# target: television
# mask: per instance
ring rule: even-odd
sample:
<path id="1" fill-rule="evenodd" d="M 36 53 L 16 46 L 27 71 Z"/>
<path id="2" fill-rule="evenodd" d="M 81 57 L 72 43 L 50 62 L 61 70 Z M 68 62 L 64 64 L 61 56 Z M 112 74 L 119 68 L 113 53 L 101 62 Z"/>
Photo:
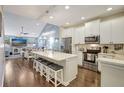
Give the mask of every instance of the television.
<path id="1" fill-rule="evenodd" d="M 26 46 L 27 44 L 27 40 L 22 38 L 14 38 L 14 40 L 13 38 L 11 42 L 12 46 L 22 47 L 20 46 Z"/>

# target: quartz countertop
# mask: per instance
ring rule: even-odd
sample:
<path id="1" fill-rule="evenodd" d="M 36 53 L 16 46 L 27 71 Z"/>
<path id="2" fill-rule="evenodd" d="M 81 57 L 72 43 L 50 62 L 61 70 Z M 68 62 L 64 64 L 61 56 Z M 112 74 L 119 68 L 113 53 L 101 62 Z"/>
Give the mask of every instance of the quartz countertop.
<path id="1" fill-rule="evenodd" d="M 100 53 L 99 52 L 98 57 L 108 58 L 113 59 L 120 60 L 124 61 L 124 55 L 117 54 L 109 53 Z"/>
<path id="2" fill-rule="evenodd" d="M 109 53 L 102 53 L 98 54 L 103 56 L 98 56 L 98 59 L 97 60 L 101 62 L 105 62 L 104 63 L 113 65 L 124 66 L 124 55 L 115 54 Z"/>
<path id="3" fill-rule="evenodd" d="M 46 51 L 42 52 L 44 51 L 32 51 L 32 53 L 39 55 L 43 57 L 45 57 L 58 61 L 66 60 L 66 59 L 74 57 L 77 57 L 77 55 L 65 53 L 60 52 Z"/>
<path id="4" fill-rule="evenodd" d="M 124 61 L 115 59 L 105 58 L 98 58 L 97 60 L 107 64 L 116 65 L 120 66 L 124 66 Z"/>

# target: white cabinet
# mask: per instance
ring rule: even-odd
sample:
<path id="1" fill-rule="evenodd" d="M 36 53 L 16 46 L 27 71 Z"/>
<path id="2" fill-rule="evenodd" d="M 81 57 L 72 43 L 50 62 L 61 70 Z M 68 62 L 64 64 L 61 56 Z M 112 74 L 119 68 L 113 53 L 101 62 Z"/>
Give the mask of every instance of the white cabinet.
<path id="1" fill-rule="evenodd" d="M 84 43 L 84 39 L 85 35 L 84 34 L 85 28 L 83 27 L 77 27 L 79 28 L 75 28 L 74 30 L 73 41 L 74 39 L 74 44 L 83 44 Z"/>
<path id="2" fill-rule="evenodd" d="M 89 22 L 85 24 L 85 30 L 86 28 L 85 33 L 86 38 L 88 36 L 99 35 L 100 33 L 99 32 L 100 24 L 100 20 L 96 20 Z"/>
<path id="3" fill-rule="evenodd" d="M 68 37 L 72 37 L 73 35 L 73 28 L 69 28 L 67 29 L 63 29 L 61 32 L 61 37 L 63 38 Z"/>
<path id="4" fill-rule="evenodd" d="M 101 87 L 123 87 L 124 85 L 124 79 L 123 81 L 124 77 L 124 74 L 121 73 L 124 73 L 124 63 L 123 65 L 124 61 L 120 60 L 113 59 L 107 58 L 99 58 L 98 60 L 101 66 Z"/>
<path id="5" fill-rule="evenodd" d="M 61 35 L 60 33 L 61 38 L 65 37 L 65 30 L 61 30 Z"/>
<path id="6" fill-rule="evenodd" d="M 113 44 L 124 43 L 124 16 L 122 17 L 120 17 L 105 21 L 101 22 L 100 25 L 100 43 L 103 44 Z"/>
<path id="7" fill-rule="evenodd" d="M 106 20 L 108 21 L 104 21 L 100 23 L 100 43 L 103 44 L 110 44 L 112 42 L 112 38 L 110 37 L 112 37 L 111 24 L 111 20 Z"/>
<path id="8" fill-rule="evenodd" d="M 122 17 L 117 18 L 113 20 L 112 21 L 112 37 L 113 43 L 124 43 L 124 16 Z"/>
<path id="9" fill-rule="evenodd" d="M 91 24 L 93 23 L 89 22 L 85 24 L 85 35 L 86 37 L 92 35 L 91 32 Z"/>
<path id="10" fill-rule="evenodd" d="M 77 51 L 75 54 L 77 55 L 77 61 L 78 65 L 82 66 L 82 62 L 83 56 L 81 51 Z"/>

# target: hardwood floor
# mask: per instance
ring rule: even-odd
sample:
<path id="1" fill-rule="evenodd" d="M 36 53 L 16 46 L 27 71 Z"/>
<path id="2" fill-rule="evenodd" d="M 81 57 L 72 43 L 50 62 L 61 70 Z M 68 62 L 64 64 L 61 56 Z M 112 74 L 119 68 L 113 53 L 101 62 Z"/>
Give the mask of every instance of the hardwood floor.
<path id="1" fill-rule="evenodd" d="M 6 60 L 5 75 L 4 87 L 50 87 L 54 86 L 52 84 L 47 82 L 44 77 L 41 77 L 40 74 L 35 72 L 36 71 L 32 69 L 32 62 L 28 63 L 26 60 L 18 59 L 13 59 L 9 60 Z M 78 74 L 76 79 L 71 82 L 68 86 L 69 87 L 96 87 L 100 86 L 100 74 L 83 68 L 80 68 L 79 66 L 78 70 Z M 60 86 L 62 86 L 61 84 Z"/>

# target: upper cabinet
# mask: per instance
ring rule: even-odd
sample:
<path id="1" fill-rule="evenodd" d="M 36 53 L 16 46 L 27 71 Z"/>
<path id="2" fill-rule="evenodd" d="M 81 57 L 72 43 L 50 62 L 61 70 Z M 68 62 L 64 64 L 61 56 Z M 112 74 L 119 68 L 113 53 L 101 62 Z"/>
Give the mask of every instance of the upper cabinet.
<path id="1" fill-rule="evenodd" d="M 84 36 L 85 38 L 84 30 L 85 32 L 85 27 L 78 27 L 74 29 L 74 34 L 73 41 L 74 39 L 74 44 L 84 44 Z"/>
<path id="2" fill-rule="evenodd" d="M 112 37 L 113 43 L 124 43 L 124 15 L 123 17 L 119 17 L 113 20 L 112 21 Z"/>
<path id="3" fill-rule="evenodd" d="M 85 36 L 87 37 L 88 36 L 99 35 L 100 33 L 99 29 L 100 31 L 100 20 L 98 20 L 100 19 L 96 20 L 85 23 Z"/>
<path id="4" fill-rule="evenodd" d="M 101 22 L 100 25 L 100 43 L 103 44 L 115 44 L 124 43 L 124 16 L 122 17 L 120 17 L 105 21 Z"/>
<path id="5" fill-rule="evenodd" d="M 71 28 L 67 28 L 69 29 L 63 29 L 61 32 L 61 36 L 62 38 L 71 37 L 73 36 L 73 30 L 75 29 Z"/>
<path id="6" fill-rule="evenodd" d="M 72 37 L 73 44 L 83 44 L 85 40 L 84 41 L 85 37 L 92 36 L 100 35 L 100 43 L 103 44 L 115 44 L 124 43 L 124 16 L 120 16 L 122 17 L 111 18 L 113 19 L 108 19 L 100 21 L 101 20 L 95 20 L 84 24 L 86 25 L 82 27 L 72 28 L 66 29 L 63 31 L 62 32 L 62 37 Z"/>
<path id="7" fill-rule="evenodd" d="M 112 35 L 111 22 L 112 24 L 111 20 L 106 20 L 108 21 L 104 21 L 100 23 L 100 43 L 103 44 L 108 44 L 112 43 Z"/>

